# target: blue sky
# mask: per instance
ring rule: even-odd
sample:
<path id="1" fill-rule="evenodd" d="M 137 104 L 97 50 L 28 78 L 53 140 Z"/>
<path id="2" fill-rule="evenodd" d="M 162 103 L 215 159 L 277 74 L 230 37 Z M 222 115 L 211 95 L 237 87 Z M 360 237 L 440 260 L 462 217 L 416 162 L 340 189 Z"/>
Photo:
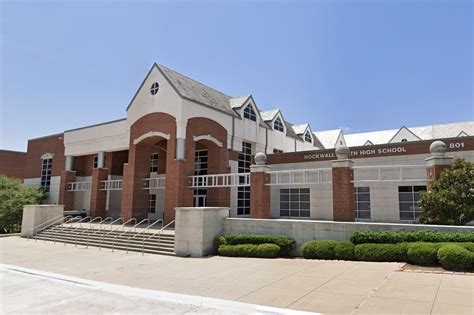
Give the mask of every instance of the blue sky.
<path id="1" fill-rule="evenodd" d="M 197 80 L 233 96 L 252 94 L 260 109 L 281 108 L 286 119 L 294 123 L 309 122 L 314 130 L 324 130 L 342 127 L 355 132 L 450 122 L 473 120 L 473 3 L 468 0 L 425 1 L 391 0 L 381 1 L 334 0 L 330 1 L 115 1 L 47 1 L 1 1 L 1 16 L 0 149 L 26 150 L 26 139 L 61 132 L 65 130 L 124 117 L 127 106 L 153 62 L 163 64 Z"/>

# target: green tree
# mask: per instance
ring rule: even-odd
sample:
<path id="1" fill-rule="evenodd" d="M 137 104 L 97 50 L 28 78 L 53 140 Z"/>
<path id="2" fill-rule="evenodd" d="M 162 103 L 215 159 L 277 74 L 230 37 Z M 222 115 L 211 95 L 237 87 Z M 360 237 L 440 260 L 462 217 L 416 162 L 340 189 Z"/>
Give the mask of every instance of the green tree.
<path id="1" fill-rule="evenodd" d="M 419 205 L 422 211 L 418 221 L 423 223 L 434 224 L 463 225 L 474 220 L 474 163 L 467 162 L 463 159 L 455 159 L 451 168 L 444 171 L 439 179 L 432 182 L 430 190 L 421 194 Z"/>
<path id="2" fill-rule="evenodd" d="M 12 233 L 19 232 L 21 224 L 23 207 L 24 205 L 33 204 L 38 204 L 44 197 L 44 193 L 41 189 L 25 187 L 20 180 L 4 176 L 0 176 L 0 234 Z"/>

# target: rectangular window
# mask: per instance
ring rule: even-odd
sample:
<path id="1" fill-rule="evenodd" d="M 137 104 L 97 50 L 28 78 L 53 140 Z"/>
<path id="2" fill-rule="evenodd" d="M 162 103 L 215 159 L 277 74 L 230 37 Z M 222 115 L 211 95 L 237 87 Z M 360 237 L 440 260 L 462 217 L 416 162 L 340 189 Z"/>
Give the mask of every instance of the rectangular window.
<path id="1" fill-rule="evenodd" d="M 51 179 L 52 161 L 51 157 L 48 159 L 43 159 L 42 162 L 41 182 L 41 186 L 44 190 L 45 192 L 49 192 L 50 188 Z"/>
<path id="2" fill-rule="evenodd" d="M 283 150 L 278 149 L 274 148 L 276 149 L 273 149 L 273 154 L 276 154 L 283 153 Z"/>
<path id="3" fill-rule="evenodd" d="M 243 142 L 242 145 L 242 150 L 239 154 L 238 161 L 238 173 L 246 173 L 250 172 L 250 168 L 252 160 L 252 147 L 251 143 Z M 238 187 L 237 212 L 238 215 L 250 215 L 250 186 L 245 186 L 243 187 Z M 244 182 L 245 178 L 240 178 L 239 181 Z"/>
<path id="4" fill-rule="evenodd" d="M 148 209 L 148 213 L 155 213 L 156 209 L 156 195 L 154 194 L 150 194 L 149 197 Z"/>
<path id="5" fill-rule="evenodd" d="M 371 218 L 370 209 L 371 208 L 370 203 L 370 188 L 368 187 L 356 187 L 355 190 L 355 203 L 356 219 L 369 219 Z"/>
<path id="6" fill-rule="evenodd" d="M 195 168 L 194 175 L 208 175 L 208 149 L 203 149 L 201 150 L 195 150 Z M 194 189 L 194 199 L 193 203 L 195 207 L 205 207 L 207 199 L 207 189 Z M 197 183 L 201 185 L 204 184 L 204 180 L 201 180 Z"/>
<path id="7" fill-rule="evenodd" d="M 95 155 L 94 157 L 93 164 L 93 168 L 98 168 L 98 155 Z"/>
<path id="8" fill-rule="evenodd" d="M 150 156 L 150 173 L 156 173 L 158 170 L 158 153 L 152 153 Z"/>
<path id="9" fill-rule="evenodd" d="M 420 199 L 420 192 L 426 191 L 426 186 L 399 186 L 399 202 L 400 220 L 404 220 L 415 221 L 421 213 L 418 203 Z"/>
<path id="10" fill-rule="evenodd" d="M 310 188 L 292 188 L 290 189 L 280 189 L 280 217 L 301 218 L 306 218 L 310 217 Z"/>

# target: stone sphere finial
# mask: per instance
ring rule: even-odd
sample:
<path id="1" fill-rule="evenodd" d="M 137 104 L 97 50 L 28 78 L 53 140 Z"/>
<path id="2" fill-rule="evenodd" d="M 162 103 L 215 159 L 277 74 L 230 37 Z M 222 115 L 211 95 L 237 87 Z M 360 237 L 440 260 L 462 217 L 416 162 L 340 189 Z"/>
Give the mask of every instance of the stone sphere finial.
<path id="1" fill-rule="evenodd" d="M 434 141 L 430 146 L 429 149 L 433 157 L 444 157 L 447 150 L 447 148 L 446 144 L 442 141 L 436 140 L 438 141 Z"/>
<path id="2" fill-rule="evenodd" d="M 337 159 L 341 160 L 342 159 L 348 159 L 349 157 L 350 151 L 348 147 L 344 145 L 336 147 L 335 151 L 337 158 Z"/>
<path id="3" fill-rule="evenodd" d="M 258 152 L 255 156 L 254 158 L 256 166 L 257 165 L 265 165 L 267 161 L 267 156 L 262 152 Z"/>

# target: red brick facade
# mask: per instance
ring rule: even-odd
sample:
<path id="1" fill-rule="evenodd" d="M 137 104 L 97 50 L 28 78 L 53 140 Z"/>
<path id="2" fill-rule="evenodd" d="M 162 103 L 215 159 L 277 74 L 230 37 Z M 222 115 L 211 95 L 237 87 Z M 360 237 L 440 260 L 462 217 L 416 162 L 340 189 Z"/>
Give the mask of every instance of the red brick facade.
<path id="1" fill-rule="evenodd" d="M 268 219 L 271 217 L 270 208 L 270 186 L 266 185 L 270 182 L 270 175 L 264 172 L 251 172 L 251 192 L 250 213 L 250 217 L 254 218 L 263 219 Z"/>
<path id="2" fill-rule="evenodd" d="M 23 152 L 12 151 L 4 150 L 0 150 L 0 176 L 14 177 L 22 180 L 25 176 L 25 168 L 27 153 Z"/>
<path id="3" fill-rule="evenodd" d="M 107 168 L 94 168 L 92 174 L 91 192 L 90 211 L 90 216 L 95 217 L 101 216 L 99 217 L 105 218 L 106 216 L 107 191 L 102 189 L 101 181 L 107 180 L 109 173 L 110 175 L 110 170 Z"/>
<path id="4" fill-rule="evenodd" d="M 333 221 L 355 221 L 355 199 L 354 184 L 352 183 L 353 177 L 353 170 L 349 167 L 332 167 L 332 179 L 333 201 Z"/>
<path id="5" fill-rule="evenodd" d="M 65 167 L 64 144 L 63 142 L 64 134 L 57 134 L 41 138 L 28 140 L 28 145 L 25 169 L 25 178 L 36 178 L 41 176 L 41 156 L 47 153 L 53 154 L 52 172 L 50 176 L 60 176 Z"/>
<path id="6" fill-rule="evenodd" d="M 68 183 L 70 182 L 74 182 L 76 179 L 76 172 L 74 171 L 62 171 L 60 176 L 60 184 L 58 204 L 60 204 L 64 205 L 64 210 L 73 210 L 74 206 L 74 192 L 70 191 L 68 191 Z"/>

